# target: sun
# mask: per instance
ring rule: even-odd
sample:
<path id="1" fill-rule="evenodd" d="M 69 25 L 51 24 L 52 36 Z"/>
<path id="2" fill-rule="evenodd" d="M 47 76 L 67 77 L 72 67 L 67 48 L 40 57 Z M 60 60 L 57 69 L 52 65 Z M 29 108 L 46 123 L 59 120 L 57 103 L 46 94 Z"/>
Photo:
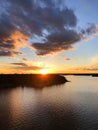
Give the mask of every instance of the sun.
<path id="1" fill-rule="evenodd" d="M 41 72 L 41 74 L 45 75 L 49 72 L 45 69 L 42 69 Z"/>

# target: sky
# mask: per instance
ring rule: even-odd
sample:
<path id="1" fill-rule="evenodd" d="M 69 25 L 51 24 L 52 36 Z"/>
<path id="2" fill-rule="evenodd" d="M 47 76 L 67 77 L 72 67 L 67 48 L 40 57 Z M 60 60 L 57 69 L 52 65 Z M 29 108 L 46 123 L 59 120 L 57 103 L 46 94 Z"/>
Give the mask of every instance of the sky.
<path id="1" fill-rule="evenodd" d="M 95 1 L 89 0 L 0 0 L 0 72 L 5 74 L 10 73 L 41 73 L 44 69 L 48 73 L 98 73 L 98 14 L 97 16 L 98 8 L 98 0 L 93 0 Z"/>

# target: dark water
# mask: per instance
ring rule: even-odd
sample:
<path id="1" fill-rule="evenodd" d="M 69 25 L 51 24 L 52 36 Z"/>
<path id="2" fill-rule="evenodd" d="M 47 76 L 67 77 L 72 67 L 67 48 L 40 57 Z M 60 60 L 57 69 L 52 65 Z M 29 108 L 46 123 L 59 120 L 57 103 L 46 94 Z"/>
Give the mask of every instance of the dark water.
<path id="1" fill-rule="evenodd" d="M 82 76 L 66 76 L 68 80 L 72 81 L 65 84 L 58 86 L 47 87 L 39 90 L 39 89 L 30 88 L 24 87 L 19 86 L 15 88 L 3 89 L 0 90 L 0 130 L 98 130 L 98 77 Z"/>

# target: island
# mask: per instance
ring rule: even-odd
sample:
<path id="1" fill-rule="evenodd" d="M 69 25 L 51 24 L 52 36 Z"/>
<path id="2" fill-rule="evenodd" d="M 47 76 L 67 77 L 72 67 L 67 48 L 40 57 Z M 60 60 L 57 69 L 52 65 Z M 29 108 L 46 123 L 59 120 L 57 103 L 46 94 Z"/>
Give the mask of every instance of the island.
<path id="1" fill-rule="evenodd" d="M 58 85 L 62 84 L 66 82 L 68 82 L 68 81 L 64 76 L 57 74 L 49 74 L 45 75 L 39 74 L 1 74 L 0 77 L 0 85 L 1 89 L 3 86 L 3 88 L 6 87 L 4 88 L 9 87 L 14 87 L 21 86 L 25 87 L 24 86 L 37 88 L 41 88 L 54 85 Z"/>

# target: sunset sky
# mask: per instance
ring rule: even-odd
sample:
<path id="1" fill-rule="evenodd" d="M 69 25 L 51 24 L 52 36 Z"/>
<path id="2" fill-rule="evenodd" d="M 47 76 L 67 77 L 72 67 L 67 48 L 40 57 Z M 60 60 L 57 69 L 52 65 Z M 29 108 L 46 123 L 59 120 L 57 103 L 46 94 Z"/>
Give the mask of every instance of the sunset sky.
<path id="1" fill-rule="evenodd" d="M 94 73 L 98 73 L 98 0 L 0 0 L 0 73 L 39 73 L 43 70 L 45 70 L 49 73 L 90 73 L 88 72 Z"/>

